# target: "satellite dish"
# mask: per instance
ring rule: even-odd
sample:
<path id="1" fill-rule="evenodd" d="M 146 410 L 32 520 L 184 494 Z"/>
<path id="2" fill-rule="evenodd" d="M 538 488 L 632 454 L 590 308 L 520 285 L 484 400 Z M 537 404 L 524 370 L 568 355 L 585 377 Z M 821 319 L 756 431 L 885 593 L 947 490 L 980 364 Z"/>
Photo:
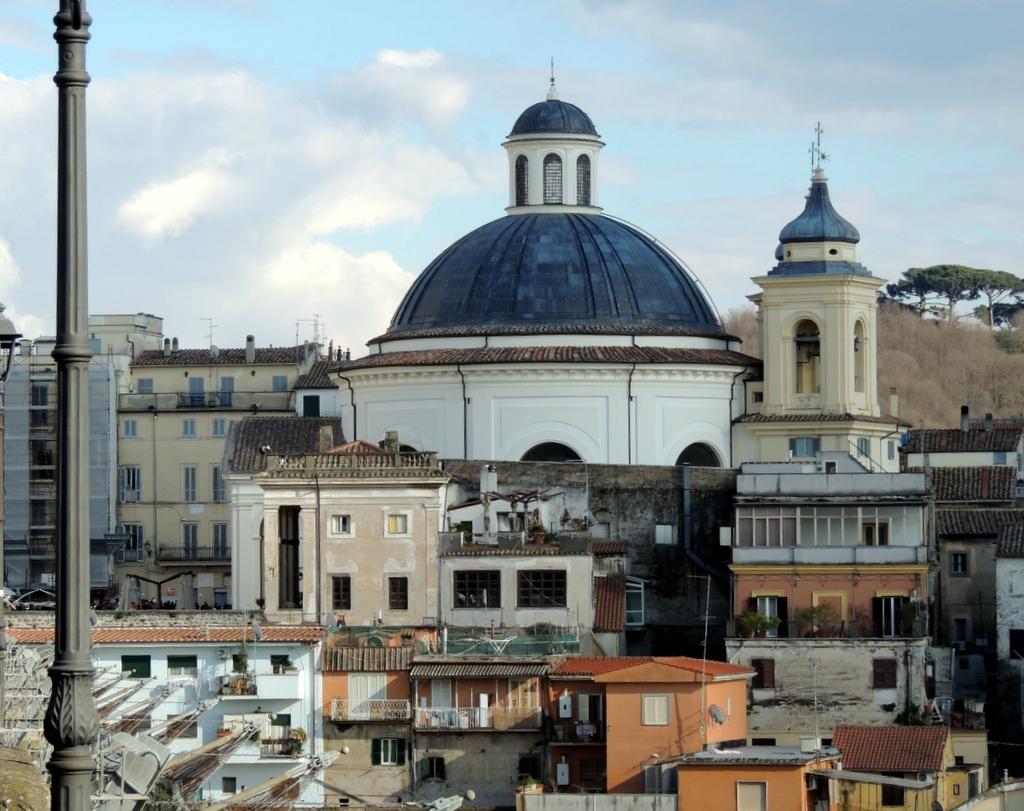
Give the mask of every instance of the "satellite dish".
<path id="1" fill-rule="evenodd" d="M 723 724 L 727 721 L 725 714 L 718 705 L 712 704 L 709 708 L 709 712 L 714 722 L 719 724 Z"/>

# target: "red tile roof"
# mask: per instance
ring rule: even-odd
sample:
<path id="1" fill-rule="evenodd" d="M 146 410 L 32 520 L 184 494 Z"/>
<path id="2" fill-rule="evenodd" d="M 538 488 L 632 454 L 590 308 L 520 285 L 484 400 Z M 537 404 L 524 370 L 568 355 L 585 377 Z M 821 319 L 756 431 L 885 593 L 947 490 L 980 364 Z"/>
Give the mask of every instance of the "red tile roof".
<path id="1" fill-rule="evenodd" d="M 595 607 L 594 631 L 619 632 L 624 629 L 625 600 L 625 577 L 621 575 L 611 575 L 594 578 Z"/>
<path id="2" fill-rule="evenodd" d="M 997 551 L 997 556 L 1004 558 L 1024 558 L 1024 525 L 1017 524 L 1003 527 L 999 535 Z"/>
<path id="3" fill-rule="evenodd" d="M 245 358 L 246 348 L 221 348 L 214 353 L 209 349 L 182 349 L 170 352 L 166 357 L 162 350 L 146 350 L 139 353 L 131 363 L 131 367 L 156 366 L 203 366 L 220 365 L 243 366 L 247 365 Z M 305 358 L 307 352 L 312 350 L 306 344 L 289 347 L 256 347 L 254 364 L 300 364 Z"/>
<path id="4" fill-rule="evenodd" d="M 835 728 L 832 745 L 842 752 L 843 768 L 857 771 L 882 772 L 906 772 L 939 771 L 944 767 L 943 757 L 950 730 L 945 725 L 923 726 L 863 726 L 841 725 Z"/>
<path id="5" fill-rule="evenodd" d="M 596 556 L 616 556 L 628 554 L 628 544 L 624 541 L 619 541 L 612 540 L 608 541 L 595 541 L 591 543 L 591 553 Z"/>
<path id="6" fill-rule="evenodd" d="M 411 350 L 369 355 L 363 358 L 337 365 L 335 370 L 407 366 L 470 365 L 509 363 L 600 363 L 621 364 L 644 363 L 687 364 L 708 364 L 741 367 L 760 364 L 760 360 L 731 350 L 645 347 L 635 346 L 590 347 L 586 346 L 541 346 L 537 347 L 506 347 Z"/>
<path id="7" fill-rule="evenodd" d="M 1016 494 L 1016 468 L 1008 466 L 987 466 L 985 467 L 967 467 L 931 468 L 932 488 L 936 501 L 1012 501 Z"/>
<path id="8" fill-rule="evenodd" d="M 293 384 L 293 389 L 337 389 L 336 383 L 330 376 L 330 369 L 334 362 L 327 360 L 323 360 L 315 362 L 308 372 L 299 376 Z"/>
<path id="9" fill-rule="evenodd" d="M 907 453 L 937 453 L 1015 451 L 1021 439 L 1022 429 L 967 430 L 954 429 L 922 429 L 909 431 L 906 446 Z"/>
<path id="10" fill-rule="evenodd" d="M 731 676 L 753 674 L 753 668 L 712 660 L 703 661 L 693 657 L 637 656 L 615 657 L 592 657 L 575 656 L 564 659 L 553 671 L 554 676 L 592 676 L 612 673 L 647 664 L 658 664 L 698 674 L 703 672 L 712 678 L 720 676 Z"/>
<path id="11" fill-rule="evenodd" d="M 246 626 L 231 627 L 98 627 L 91 630 L 94 644 L 151 644 L 191 642 L 196 643 L 208 642 L 215 643 L 232 642 L 253 641 L 252 629 Z M 323 638 L 323 629 L 318 626 L 266 626 L 261 628 L 262 634 L 261 642 L 283 642 L 316 643 Z M 44 644 L 54 642 L 54 632 L 52 628 L 7 628 L 6 632 L 21 644 Z"/>
<path id="12" fill-rule="evenodd" d="M 970 536 L 974 537 L 997 536 L 1003 527 L 1012 524 L 1024 523 L 1024 509 L 937 509 L 936 514 L 936 523 L 937 533 L 941 536 Z"/>

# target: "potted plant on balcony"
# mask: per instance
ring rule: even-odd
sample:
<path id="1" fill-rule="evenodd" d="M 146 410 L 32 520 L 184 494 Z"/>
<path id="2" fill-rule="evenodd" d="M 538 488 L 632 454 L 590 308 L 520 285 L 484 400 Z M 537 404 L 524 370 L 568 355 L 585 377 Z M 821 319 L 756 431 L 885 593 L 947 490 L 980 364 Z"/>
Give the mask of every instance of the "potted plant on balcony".
<path id="1" fill-rule="evenodd" d="M 820 604 L 797 609 L 794 613 L 794 618 L 800 635 L 806 637 L 816 636 L 824 637 L 834 633 L 839 621 L 838 613 L 833 605 L 829 603 Z"/>
<path id="2" fill-rule="evenodd" d="M 287 738 L 284 741 L 282 747 L 282 753 L 286 755 L 297 755 L 301 753 L 303 743 L 308 739 L 308 735 L 304 729 L 292 727 L 289 731 Z"/>
<path id="3" fill-rule="evenodd" d="M 748 611 L 737 617 L 737 627 L 743 637 L 750 638 L 755 636 L 764 637 L 768 630 L 775 630 L 781 623 L 780 617 L 770 616 L 758 611 Z"/>
<path id="4" fill-rule="evenodd" d="M 515 787 L 516 793 L 523 794 L 542 794 L 544 788 L 542 782 L 531 776 L 527 776 L 520 785 Z"/>

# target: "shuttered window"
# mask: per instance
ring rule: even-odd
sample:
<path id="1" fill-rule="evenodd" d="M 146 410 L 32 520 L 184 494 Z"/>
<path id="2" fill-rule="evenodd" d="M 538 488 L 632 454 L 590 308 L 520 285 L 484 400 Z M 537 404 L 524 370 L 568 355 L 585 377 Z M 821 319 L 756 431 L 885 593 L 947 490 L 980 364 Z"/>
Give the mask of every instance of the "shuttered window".
<path id="1" fill-rule="evenodd" d="M 752 681 L 752 687 L 756 689 L 774 689 L 776 685 L 775 682 L 775 664 L 774 659 L 752 659 L 751 664 L 755 671 L 755 674 Z"/>
<path id="2" fill-rule="evenodd" d="M 406 741 L 398 738 L 373 738 L 371 742 L 371 759 L 372 765 L 393 766 L 400 766 L 406 763 Z"/>
<path id="3" fill-rule="evenodd" d="M 872 661 L 872 687 L 875 689 L 895 689 L 897 686 L 897 660 L 888 658 L 876 659 Z"/>

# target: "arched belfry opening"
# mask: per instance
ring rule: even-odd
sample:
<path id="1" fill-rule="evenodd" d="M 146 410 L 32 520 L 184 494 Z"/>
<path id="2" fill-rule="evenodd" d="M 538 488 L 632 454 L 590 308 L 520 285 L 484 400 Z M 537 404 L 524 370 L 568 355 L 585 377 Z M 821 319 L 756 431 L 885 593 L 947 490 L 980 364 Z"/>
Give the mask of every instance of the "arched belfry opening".
<path id="1" fill-rule="evenodd" d="M 708 445 L 704 443 L 692 443 L 683 450 L 679 455 L 675 463 L 676 466 L 688 465 L 700 467 L 721 467 L 721 462 L 716 452 Z"/>
<path id="2" fill-rule="evenodd" d="M 568 446 L 557 442 L 545 442 L 534 446 L 524 453 L 520 461 L 531 462 L 582 462 L 583 460 L 577 452 Z"/>
<path id="3" fill-rule="evenodd" d="M 544 158 L 543 167 L 543 188 L 544 194 L 543 198 L 544 204 L 562 204 L 563 200 L 562 177 L 562 160 L 557 154 L 549 154 Z"/>
<path id="4" fill-rule="evenodd" d="M 577 205 L 584 206 L 591 206 L 591 164 L 589 156 L 585 155 L 579 155 L 576 162 Z"/>
<path id="5" fill-rule="evenodd" d="M 515 164 L 515 206 L 524 206 L 528 205 L 528 179 L 529 161 L 525 155 L 521 155 L 517 157 Z"/>
<path id="6" fill-rule="evenodd" d="M 854 391 L 862 394 L 865 390 L 865 380 L 866 358 L 868 348 L 866 342 L 865 330 L 863 321 L 858 320 L 855 326 L 853 343 L 854 359 Z"/>
<path id="7" fill-rule="evenodd" d="M 816 323 L 809 319 L 804 319 L 797 324 L 794 331 L 796 394 L 814 394 L 820 392 L 819 375 L 819 368 L 821 353 L 821 341 L 819 329 Z"/>

